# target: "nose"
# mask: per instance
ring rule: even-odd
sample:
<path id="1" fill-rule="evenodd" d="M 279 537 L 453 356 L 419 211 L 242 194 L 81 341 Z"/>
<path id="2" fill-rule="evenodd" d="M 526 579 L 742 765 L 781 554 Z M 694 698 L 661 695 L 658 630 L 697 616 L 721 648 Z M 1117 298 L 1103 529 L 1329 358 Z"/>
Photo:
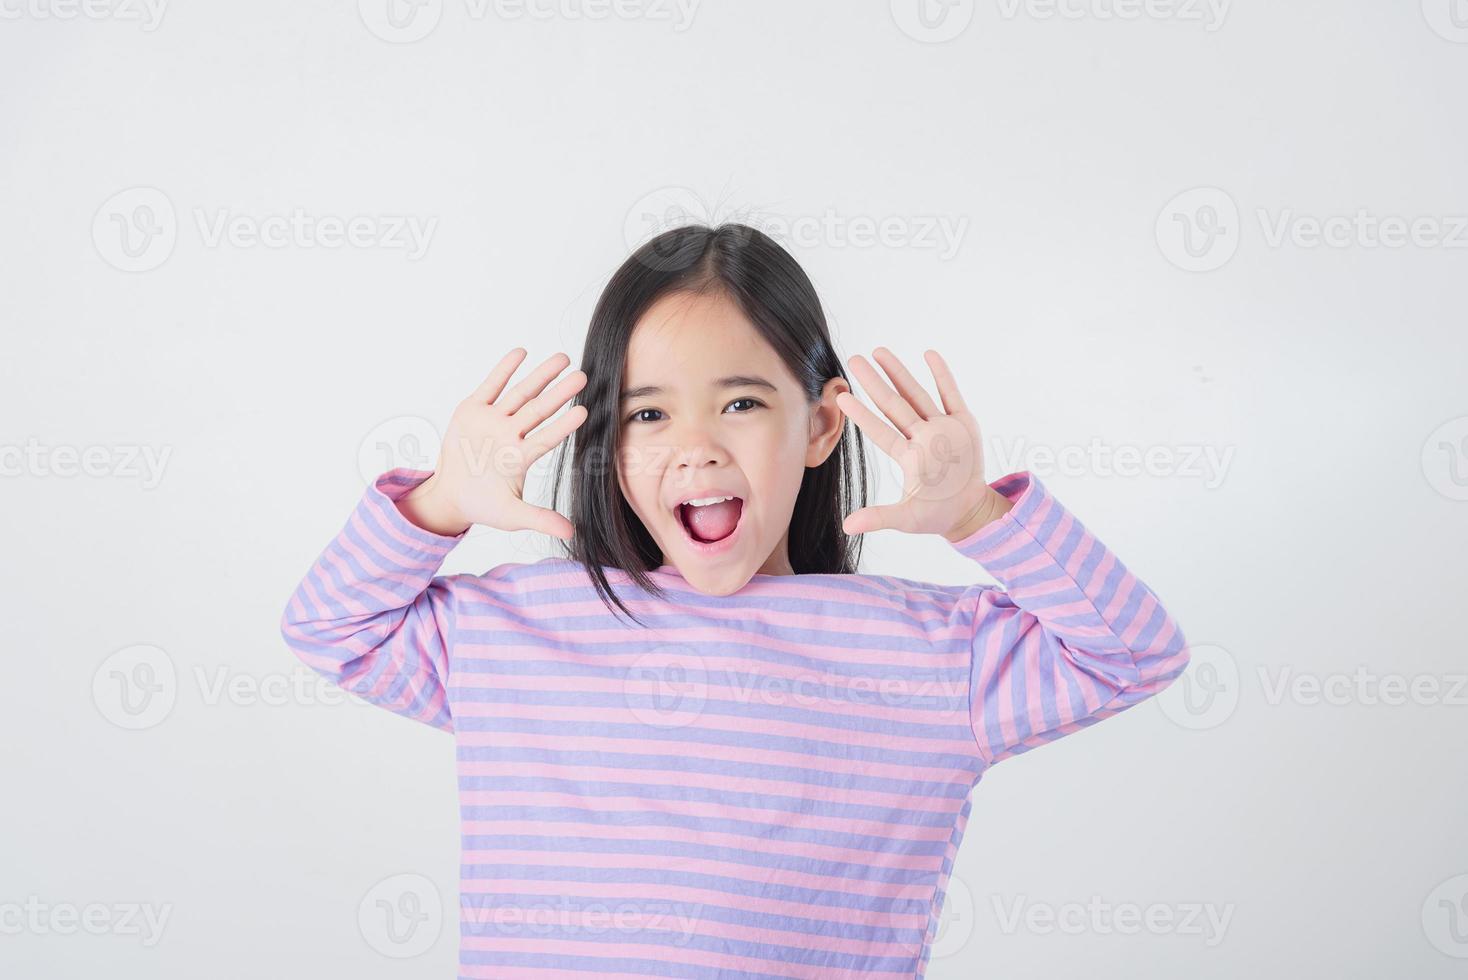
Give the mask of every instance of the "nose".
<path id="1" fill-rule="evenodd" d="M 723 451 L 705 444 L 685 447 L 681 446 L 674 449 L 674 466 L 681 473 L 696 472 L 705 467 L 716 467 L 728 463 L 728 457 Z"/>
<path id="2" fill-rule="evenodd" d="M 695 488 L 705 479 L 705 470 L 709 473 L 717 473 L 723 470 L 726 459 L 721 453 L 705 446 L 678 450 L 672 470 L 668 475 L 670 487 L 677 491 L 686 491 Z"/>
<path id="3" fill-rule="evenodd" d="M 670 461 L 678 476 L 683 479 L 696 479 L 703 468 L 727 465 L 730 461 L 729 454 L 715 442 L 709 439 L 706 429 L 695 422 L 673 433 L 673 441 Z"/>

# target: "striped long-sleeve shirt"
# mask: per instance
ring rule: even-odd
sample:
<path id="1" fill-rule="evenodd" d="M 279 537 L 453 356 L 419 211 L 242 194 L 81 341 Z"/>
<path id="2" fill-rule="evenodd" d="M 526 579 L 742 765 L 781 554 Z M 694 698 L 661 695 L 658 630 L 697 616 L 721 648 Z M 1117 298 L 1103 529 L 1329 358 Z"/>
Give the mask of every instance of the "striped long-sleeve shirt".
<path id="1" fill-rule="evenodd" d="M 702 595 L 667 564 L 650 573 L 669 595 L 657 600 L 616 568 L 606 574 L 645 627 L 610 613 L 581 565 L 561 558 L 499 565 L 482 574 L 436 574 L 457 540 L 411 524 L 393 502 L 430 473 L 398 468 L 379 476 L 300 583 L 282 616 L 282 635 L 299 660 L 365 700 L 453 734 L 456 744 L 461 831 L 460 978 L 848 978 L 914 980 L 925 973 L 974 787 L 988 767 L 1120 712 L 1165 688 L 1189 661 L 1183 633 L 1150 591 L 1028 472 L 1009 474 L 991 484 L 1014 504 L 1006 515 L 952 545 L 1001 583 L 952 586 L 869 574 L 757 575 L 736 594 Z"/>

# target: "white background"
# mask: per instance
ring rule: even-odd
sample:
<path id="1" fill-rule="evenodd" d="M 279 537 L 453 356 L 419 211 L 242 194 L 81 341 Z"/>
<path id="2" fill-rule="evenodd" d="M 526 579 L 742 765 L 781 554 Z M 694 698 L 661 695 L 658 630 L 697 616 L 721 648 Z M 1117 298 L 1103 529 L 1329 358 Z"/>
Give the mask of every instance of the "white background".
<path id="1" fill-rule="evenodd" d="M 981 783 L 928 977 L 1460 977 L 1468 963 L 1468 801 L 1463 604 L 1468 518 L 1467 184 L 1468 5 L 1447 0 L 1243 0 L 1226 6 L 1118 0 L 934 5 L 925 28 L 912 4 L 708 0 L 689 11 L 663 5 L 496 7 L 446 0 L 387 21 L 385 2 L 204 4 L 64 6 L 65 0 L 0 0 L 0 318 L 0 445 L 4 507 L 0 972 L 12 977 L 451 977 L 456 964 L 456 922 L 430 922 L 408 959 L 371 924 L 376 896 L 418 888 L 454 908 L 459 844 L 451 737 L 360 703 L 328 704 L 280 640 L 277 620 L 294 585 L 385 463 L 431 466 L 432 429 L 509 348 L 578 357 L 591 307 L 611 271 L 670 214 L 779 227 L 819 289 L 843 357 L 885 344 L 921 373 L 924 347 L 946 354 L 989 438 L 1040 477 L 1161 596 L 1194 645 L 1193 668 L 1160 699 L 998 767 Z M 949 583 L 983 576 L 937 537 L 871 536 L 863 570 Z M 555 554 L 550 538 L 479 531 L 449 556 L 448 572 Z M 358 245 L 307 237 L 272 247 L 244 236 L 298 210 L 313 222 L 365 218 Z M 1092 447 L 1155 449 L 1150 473 L 1121 472 L 1098 457 L 1046 458 Z M 420 256 L 391 234 L 395 215 L 433 229 Z M 1385 245 L 1371 222 L 1416 222 L 1416 240 Z M 1337 245 L 1311 244 L 1309 222 L 1342 216 Z M 1128 935 L 1117 924 L 1129 905 L 1163 917 Z M 140 931 L 129 905 L 167 916 L 160 935 Z M 93 473 L 68 472 L 68 453 L 90 451 Z M 954 249 L 921 230 L 962 228 Z M 1212 473 L 1188 460 L 1205 451 L 1227 464 Z M 885 220 L 885 245 L 861 236 Z"/>

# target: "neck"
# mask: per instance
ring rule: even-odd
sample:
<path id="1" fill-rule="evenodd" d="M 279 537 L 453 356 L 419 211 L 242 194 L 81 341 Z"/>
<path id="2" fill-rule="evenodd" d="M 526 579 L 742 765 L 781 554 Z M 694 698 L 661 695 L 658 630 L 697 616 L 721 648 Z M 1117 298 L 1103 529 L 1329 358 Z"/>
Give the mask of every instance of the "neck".
<path id="1" fill-rule="evenodd" d="M 762 574 L 777 575 L 795 575 L 788 556 L 788 529 L 758 571 Z"/>

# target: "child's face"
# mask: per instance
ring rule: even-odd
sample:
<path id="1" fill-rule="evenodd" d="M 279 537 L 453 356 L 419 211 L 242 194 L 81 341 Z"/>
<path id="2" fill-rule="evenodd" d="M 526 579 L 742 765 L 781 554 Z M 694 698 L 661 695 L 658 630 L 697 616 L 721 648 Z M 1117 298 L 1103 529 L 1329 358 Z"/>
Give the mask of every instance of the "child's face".
<path id="1" fill-rule="evenodd" d="M 662 550 L 663 560 L 699 591 L 724 595 L 740 589 L 754 573 L 792 574 L 787 545 L 790 519 L 806 467 L 821 465 L 840 440 L 842 416 L 834 395 L 851 389 L 841 377 L 828 380 L 819 403 L 809 404 L 797 380 L 732 300 L 721 294 L 671 293 L 660 298 L 637 323 L 627 349 L 620 412 L 621 445 L 617 475 L 626 500 Z M 680 501 L 731 495 L 741 503 L 716 505 L 694 518 L 703 535 L 719 534 L 737 517 L 733 532 L 712 543 L 700 544 L 680 514 Z"/>

